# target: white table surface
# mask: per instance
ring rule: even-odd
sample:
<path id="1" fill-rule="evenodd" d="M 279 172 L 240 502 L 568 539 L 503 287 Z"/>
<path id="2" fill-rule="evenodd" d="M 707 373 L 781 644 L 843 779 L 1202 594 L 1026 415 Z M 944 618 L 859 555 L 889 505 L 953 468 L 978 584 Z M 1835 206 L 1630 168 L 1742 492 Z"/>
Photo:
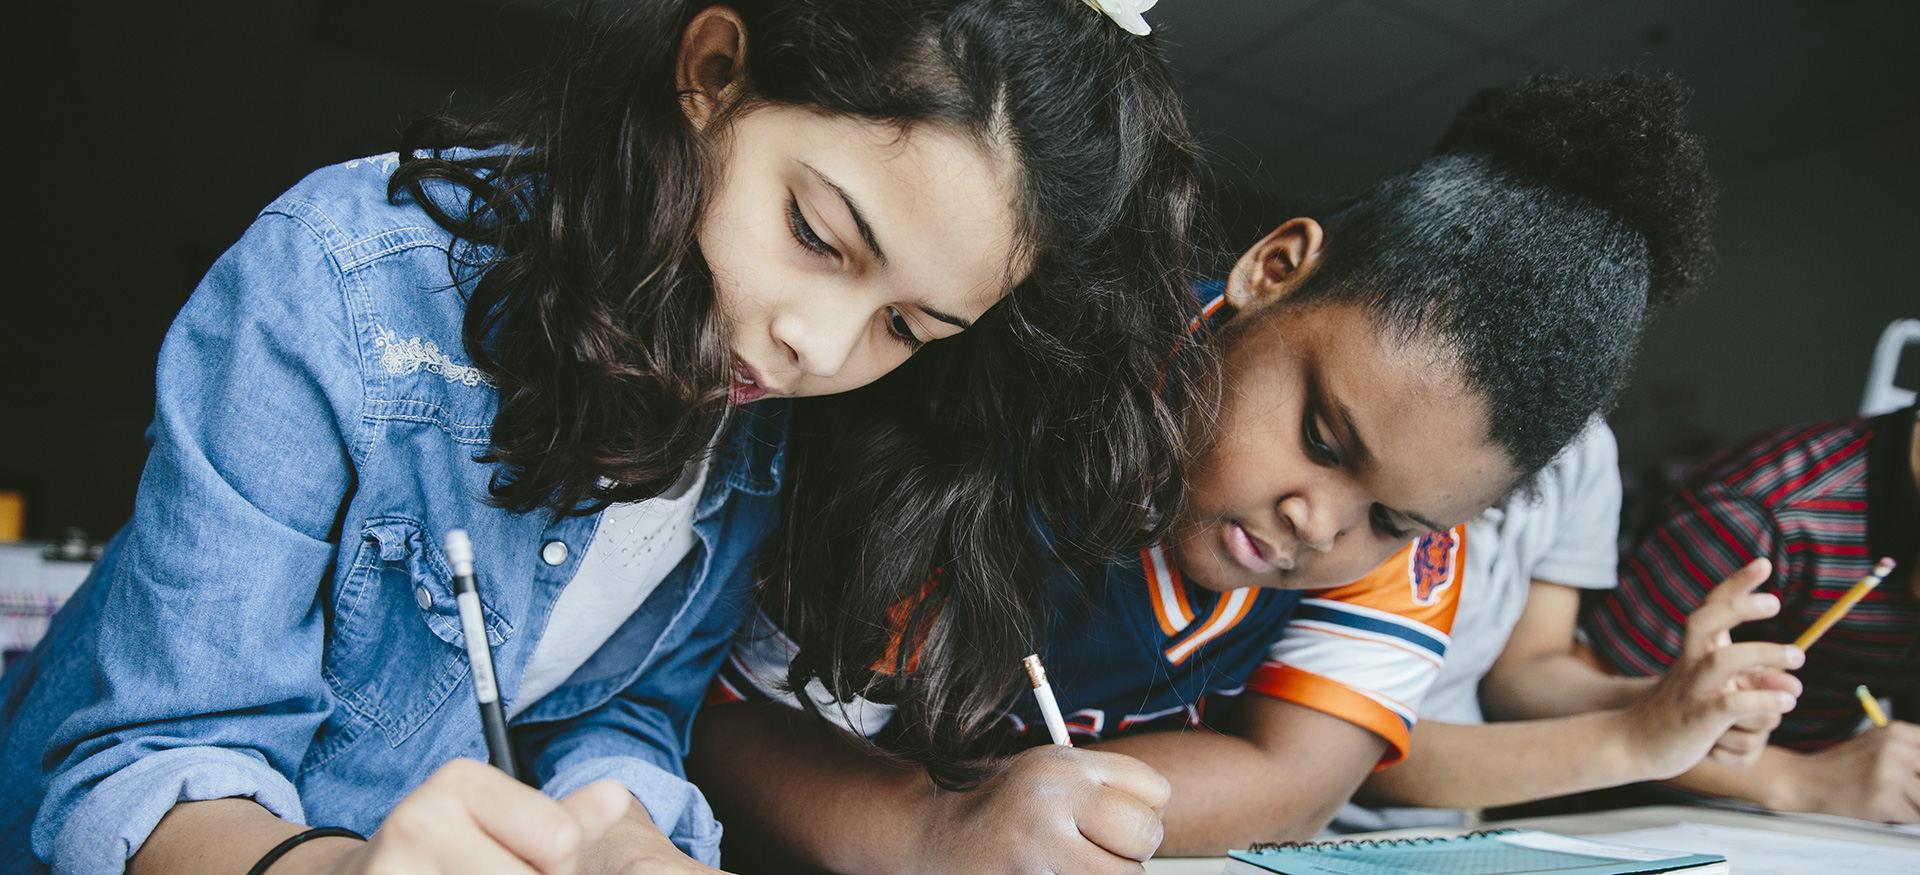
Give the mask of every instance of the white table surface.
<path id="1" fill-rule="evenodd" d="M 0 593 L 12 593 L 53 596 L 63 600 L 74 592 L 84 581 L 92 566 L 92 562 L 70 562 L 45 560 L 42 555 L 45 544 L 36 542 L 0 545 Z"/>
<path id="2" fill-rule="evenodd" d="M 1839 819 L 1752 813 L 1694 806 L 1651 806 L 1590 813 L 1485 823 L 1472 829 L 1521 828 L 1542 830 L 1571 835 L 1601 834 L 1673 825 L 1685 821 L 1707 824 L 1794 833 L 1836 840 L 1920 849 L 1920 835 L 1903 833 L 1873 824 Z M 1162 858 L 1149 861 L 1145 867 L 1148 875 L 1219 875 L 1224 866 L 1224 858 Z M 1442 827 L 1397 830 L 1341 836 L 1342 839 L 1437 837 L 1460 835 L 1471 829 Z"/>

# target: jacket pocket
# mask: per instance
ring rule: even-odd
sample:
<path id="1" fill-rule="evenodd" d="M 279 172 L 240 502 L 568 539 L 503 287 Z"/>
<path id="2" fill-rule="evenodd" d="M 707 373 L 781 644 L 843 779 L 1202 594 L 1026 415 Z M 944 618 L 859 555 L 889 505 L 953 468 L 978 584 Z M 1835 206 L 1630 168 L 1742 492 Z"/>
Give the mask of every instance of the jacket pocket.
<path id="1" fill-rule="evenodd" d="M 353 562 L 336 589 L 322 674 L 341 705 L 381 728 L 392 747 L 398 747 L 417 731 L 468 677 L 462 633 L 448 565 L 420 522 L 410 519 L 383 516 L 365 521 Z M 504 622 L 483 604 L 490 645 L 502 644 Z"/>

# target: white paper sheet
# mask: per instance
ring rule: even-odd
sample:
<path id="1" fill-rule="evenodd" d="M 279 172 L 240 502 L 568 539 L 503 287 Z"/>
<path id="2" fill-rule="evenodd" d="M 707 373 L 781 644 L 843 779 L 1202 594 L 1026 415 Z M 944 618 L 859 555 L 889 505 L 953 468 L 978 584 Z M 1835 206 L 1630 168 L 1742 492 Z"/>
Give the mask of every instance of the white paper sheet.
<path id="1" fill-rule="evenodd" d="M 1663 860 L 1685 855 L 1669 850 L 1630 846 L 1608 842 L 1601 842 L 1544 832 L 1523 832 L 1515 834 L 1497 835 L 1496 839 L 1500 842 L 1541 850 L 1595 857 L 1608 860 L 1651 861 Z"/>
<path id="2" fill-rule="evenodd" d="M 1588 836 L 1595 840 L 1670 850 L 1725 855 L 1733 872 L 1743 875 L 1798 875 L 1821 872 L 1844 872 L 1848 875 L 1913 875 L 1920 872 L 1920 851 L 1784 833 L 1685 822 L 1672 826 Z"/>

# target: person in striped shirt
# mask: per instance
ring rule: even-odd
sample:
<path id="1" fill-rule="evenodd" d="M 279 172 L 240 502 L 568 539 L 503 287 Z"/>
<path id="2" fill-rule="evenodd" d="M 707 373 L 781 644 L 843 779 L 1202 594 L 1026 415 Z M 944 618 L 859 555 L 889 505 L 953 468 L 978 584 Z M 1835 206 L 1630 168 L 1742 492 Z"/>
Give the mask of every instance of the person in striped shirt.
<path id="1" fill-rule="evenodd" d="M 1706 762 L 1672 782 L 1682 788 L 1743 799 L 1779 810 L 1819 812 L 1887 822 L 1920 823 L 1920 609 L 1920 435 L 1915 428 L 1916 409 L 1772 431 L 1751 439 L 1708 462 L 1667 504 L 1660 519 L 1621 565 L 1618 589 L 1582 612 L 1581 627 L 1594 657 L 1609 671 L 1630 676 L 1659 675 L 1683 649 L 1683 618 L 1702 602 L 1711 584 L 1754 559 L 1769 559 L 1775 572 L 1762 589 L 1783 605 L 1776 617 L 1737 628 L 1735 640 L 1792 642 L 1884 555 L 1900 562 L 1894 573 L 1810 648 L 1798 676 L 1805 688 L 1795 709 L 1783 716 L 1758 764 L 1741 771 Z M 1893 702 L 1891 725 L 1862 731 L 1863 713 L 1853 691 L 1862 684 Z"/>

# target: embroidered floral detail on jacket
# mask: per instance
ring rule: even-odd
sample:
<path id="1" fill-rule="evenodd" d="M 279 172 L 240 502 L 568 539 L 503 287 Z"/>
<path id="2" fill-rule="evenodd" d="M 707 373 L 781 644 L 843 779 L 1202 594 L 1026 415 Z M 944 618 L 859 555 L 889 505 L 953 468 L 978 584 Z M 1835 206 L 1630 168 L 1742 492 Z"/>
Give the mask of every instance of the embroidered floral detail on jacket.
<path id="1" fill-rule="evenodd" d="M 397 153 L 390 152 L 378 155 L 355 159 L 344 163 L 344 169 L 355 169 L 362 166 L 372 167 L 390 175 L 398 167 L 399 161 Z"/>
<path id="2" fill-rule="evenodd" d="M 373 343 L 382 349 L 380 363 L 390 374 L 413 374 L 424 368 L 429 372 L 441 375 L 448 381 L 471 386 L 483 385 L 497 389 L 497 383 L 477 367 L 457 363 L 447 355 L 432 341 L 424 341 L 417 336 L 401 341 L 394 332 L 384 327 L 376 326 L 377 335 Z"/>

